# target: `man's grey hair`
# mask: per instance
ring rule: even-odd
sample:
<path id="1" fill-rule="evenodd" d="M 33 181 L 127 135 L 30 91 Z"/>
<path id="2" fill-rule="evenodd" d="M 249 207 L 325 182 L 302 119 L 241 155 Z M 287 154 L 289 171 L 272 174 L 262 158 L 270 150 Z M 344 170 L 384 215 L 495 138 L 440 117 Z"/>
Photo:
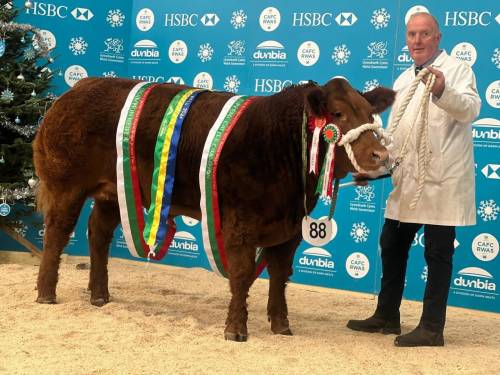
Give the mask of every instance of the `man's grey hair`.
<path id="1" fill-rule="evenodd" d="M 427 12 L 415 12 L 409 17 L 408 22 L 414 17 L 417 16 L 424 15 L 430 17 L 433 21 L 435 25 L 436 29 L 437 32 L 440 33 L 440 29 L 439 24 L 436 18 L 431 14 Z"/>

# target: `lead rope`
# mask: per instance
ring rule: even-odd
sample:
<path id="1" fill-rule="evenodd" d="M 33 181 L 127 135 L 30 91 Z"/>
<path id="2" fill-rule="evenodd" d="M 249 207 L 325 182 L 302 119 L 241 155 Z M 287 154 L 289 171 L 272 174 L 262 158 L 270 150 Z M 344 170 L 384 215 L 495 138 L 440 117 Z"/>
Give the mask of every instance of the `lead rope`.
<path id="1" fill-rule="evenodd" d="M 416 193 L 410 203 L 409 208 L 414 210 L 420 198 L 422 193 L 426 175 L 426 165 L 428 158 L 429 149 L 428 128 L 428 112 L 430 97 L 430 93 L 435 81 L 435 75 L 431 73 L 427 68 L 423 68 L 416 76 L 404 100 L 400 106 L 390 127 L 386 130 L 391 136 L 397 128 L 402 117 L 409 103 L 413 97 L 420 81 L 424 76 L 429 75 L 424 91 L 417 110 L 410 123 L 410 127 L 407 133 L 399 155 L 396 159 L 394 165 L 391 169 L 391 174 L 394 169 L 400 165 L 406 154 L 407 148 L 412 132 L 414 125 L 418 122 L 416 138 L 416 146 L 418 159 L 417 168 L 418 172 L 417 187 Z"/>

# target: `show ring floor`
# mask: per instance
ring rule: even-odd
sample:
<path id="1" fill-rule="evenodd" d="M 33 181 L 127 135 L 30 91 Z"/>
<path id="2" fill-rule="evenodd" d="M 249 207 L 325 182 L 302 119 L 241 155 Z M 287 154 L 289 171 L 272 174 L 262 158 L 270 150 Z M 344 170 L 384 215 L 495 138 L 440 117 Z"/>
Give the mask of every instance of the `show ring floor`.
<path id="1" fill-rule="evenodd" d="M 249 341 L 245 343 L 224 341 L 223 333 L 230 293 L 227 280 L 203 269 L 188 269 L 111 259 L 109 266 L 109 282 L 112 301 L 101 309 L 90 305 L 87 287 L 89 270 L 78 270 L 75 265 L 89 260 L 81 257 L 64 257 L 60 270 L 56 305 L 35 304 L 38 267 L 35 260 L 27 253 L 0 252 L 0 374 L 335 374 L 500 374 L 500 315 L 449 307 L 444 347 L 430 348 L 399 348 L 393 346 L 394 335 L 371 334 L 352 331 L 345 327 L 348 319 L 369 317 L 375 306 L 375 299 L 369 295 L 294 284 L 290 284 L 287 289 L 289 316 L 294 337 L 272 335 L 266 315 L 268 281 L 258 279 L 250 290 L 249 305 Z M 422 304 L 404 300 L 402 307 L 402 332 L 408 332 L 418 323 Z"/>

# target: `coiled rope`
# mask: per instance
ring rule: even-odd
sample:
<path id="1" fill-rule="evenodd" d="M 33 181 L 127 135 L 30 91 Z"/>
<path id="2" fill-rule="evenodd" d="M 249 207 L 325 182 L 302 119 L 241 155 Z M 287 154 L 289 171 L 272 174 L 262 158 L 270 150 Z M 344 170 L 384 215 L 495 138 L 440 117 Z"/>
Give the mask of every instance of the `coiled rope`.
<path id="1" fill-rule="evenodd" d="M 417 109 L 414 115 L 399 154 L 394 163 L 393 170 L 399 166 L 406 155 L 408 145 L 414 126 L 418 121 L 416 138 L 417 160 L 418 160 L 417 167 L 417 190 L 409 206 L 410 209 L 414 209 L 421 196 L 426 176 L 426 165 L 428 161 L 428 156 L 430 151 L 428 135 L 428 113 L 431 90 L 434 84 L 436 77 L 427 68 L 423 68 L 417 75 L 412 83 L 408 92 L 404 100 L 401 104 L 392 122 L 387 129 L 387 131 L 391 137 L 394 134 L 409 103 L 412 99 L 419 84 L 422 78 L 428 75 L 429 76 L 426 82 L 424 92 Z"/>

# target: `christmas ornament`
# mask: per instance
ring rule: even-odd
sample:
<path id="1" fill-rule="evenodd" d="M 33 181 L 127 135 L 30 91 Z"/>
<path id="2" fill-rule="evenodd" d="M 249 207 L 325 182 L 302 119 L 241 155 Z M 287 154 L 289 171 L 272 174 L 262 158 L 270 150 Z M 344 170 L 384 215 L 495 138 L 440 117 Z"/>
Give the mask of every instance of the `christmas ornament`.
<path id="1" fill-rule="evenodd" d="M 2 155 L 0 159 L 0 164 L 4 164 L 5 162 L 4 156 Z"/>
<path id="2" fill-rule="evenodd" d="M 18 117 L 20 116 L 16 116 L 15 120 L 14 120 L 16 124 L 20 124 L 21 122 L 20 118 Z"/>
<path id="3" fill-rule="evenodd" d="M 32 177 L 32 179 L 31 177 L 28 181 L 28 186 L 29 184 L 30 188 L 34 188 L 36 186 L 37 182 L 37 180 L 36 179 Z"/>
<path id="4" fill-rule="evenodd" d="M 24 60 L 27 61 L 35 59 L 36 55 L 36 53 L 34 49 L 33 48 L 29 48 L 24 51 Z"/>
<path id="5" fill-rule="evenodd" d="M 20 40 L 20 42 L 24 44 L 26 41 L 24 35 Z"/>
<path id="6" fill-rule="evenodd" d="M 31 96 L 34 97 L 36 96 L 36 93 L 34 89 L 31 93 Z"/>
<path id="7" fill-rule="evenodd" d="M 26 79 L 25 78 L 22 73 L 22 71 L 17 77 L 17 79 L 22 80 Z"/>
<path id="8" fill-rule="evenodd" d="M 48 61 L 49 63 L 53 63 L 54 61 L 55 60 L 51 57 L 49 57 Z"/>
<path id="9" fill-rule="evenodd" d="M 6 43 L 5 39 L 1 38 L 0 41 L 0 57 L 2 57 L 4 55 L 6 47 Z"/>
<path id="10" fill-rule="evenodd" d="M 29 0 L 27 0 L 26 2 L 25 0 L 24 6 L 25 8 L 30 9 L 33 7 L 33 3 Z"/>
<path id="11" fill-rule="evenodd" d="M 5 216 L 9 215 L 9 214 L 11 210 L 10 206 L 4 201 L 4 202 L 0 204 L 0 216 Z"/>
<path id="12" fill-rule="evenodd" d="M 8 88 L 7 88 L 1 92 L 0 98 L 1 100 L 6 102 L 9 103 L 14 99 L 14 93 Z"/>

